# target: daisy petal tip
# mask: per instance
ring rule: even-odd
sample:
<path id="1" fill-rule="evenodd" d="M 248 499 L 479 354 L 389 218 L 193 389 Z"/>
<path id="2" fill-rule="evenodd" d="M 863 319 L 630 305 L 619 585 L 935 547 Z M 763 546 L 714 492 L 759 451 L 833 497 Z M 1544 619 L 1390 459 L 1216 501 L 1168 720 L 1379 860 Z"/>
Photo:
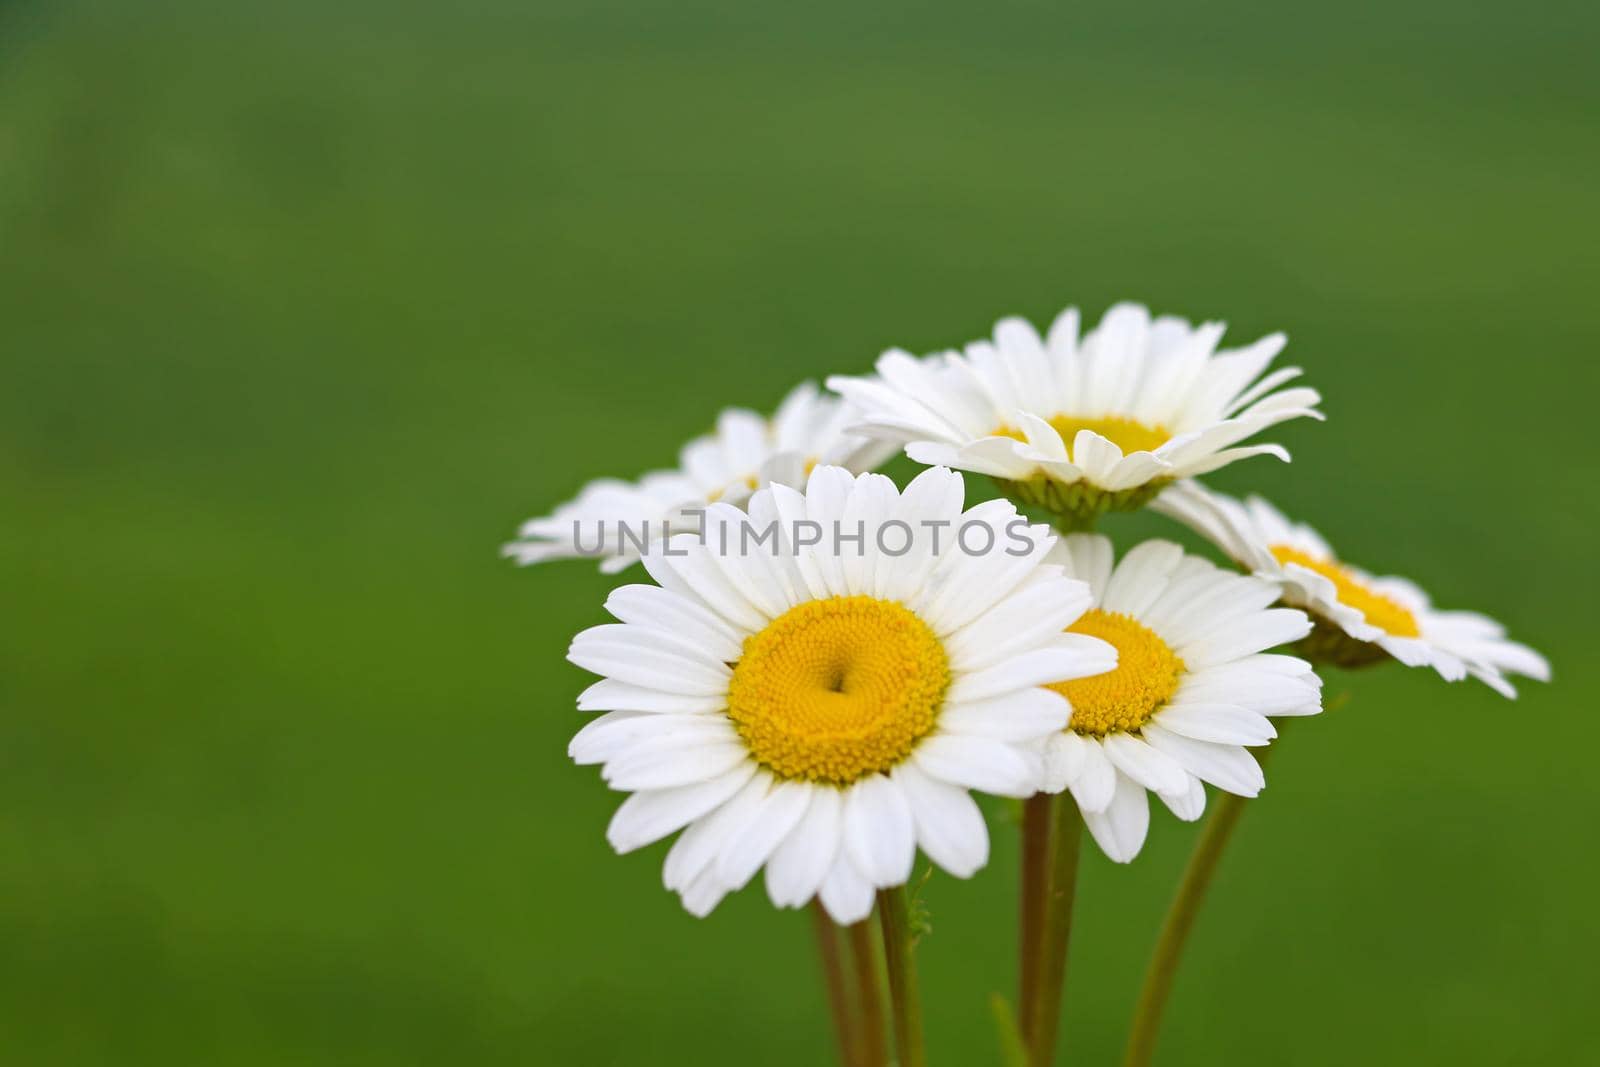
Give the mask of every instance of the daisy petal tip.
<path id="1" fill-rule="evenodd" d="M 638 849 L 649 843 L 638 839 L 612 825 L 607 828 L 606 839 L 608 843 L 618 855 L 625 855 Z"/>

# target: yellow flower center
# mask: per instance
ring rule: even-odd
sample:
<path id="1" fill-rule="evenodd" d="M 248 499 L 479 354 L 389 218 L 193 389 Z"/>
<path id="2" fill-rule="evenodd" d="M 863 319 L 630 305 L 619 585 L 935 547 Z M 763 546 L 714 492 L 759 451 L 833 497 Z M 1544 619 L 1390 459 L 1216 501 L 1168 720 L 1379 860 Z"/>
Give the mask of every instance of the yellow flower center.
<path id="1" fill-rule="evenodd" d="M 1085 613 L 1067 632 L 1091 635 L 1116 647 L 1119 662 L 1113 671 L 1093 677 L 1054 683 L 1047 687 L 1065 696 L 1073 706 L 1069 729 L 1083 736 L 1103 737 L 1113 733 L 1138 731 L 1175 694 L 1185 664 L 1158 635 L 1128 615 L 1094 609 Z"/>
<path id="2" fill-rule="evenodd" d="M 1165 427 L 1148 425 L 1133 419 L 1117 416 L 1086 418 L 1057 414 L 1046 421 L 1061 435 L 1070 457 L 1077 432 L 1086 429 L 1098 434 L 1115 444 L 1126 454 L 1138 451 L 1152 451 L 1169 440 L 1172 435 Z M 996 435 L 1025 440 L 1025 434 L 1016 428 L 1003 426 L 995 431 Z"/>
<path id="3" fill-rule="evenodd" d="M 746 640 L 730 681 L 727 713 L 757 762 L 779 777 L 845 785 L 899 764 L 933 728 L 950 682 L 948 658 L 940 642 L 924 622 L 901 604 L 862 595 L 809 601 L 792 608 Z"/>
<path id="4" fill-rule="evenodd" d="M 1270 551 L 1280 564 L 1294 563 L 1322 575 L 1334 583 L 1339 603 L 1359 610 L 1368 623 L 1394 636 L 1415 637 L 1420 635 L 1420 629 L 1413 613 L 1395 600 L 1368 587 L 1345 568 L 1333 561 L 1318 559 L 1298 549 L 1285 545 L 1272 545 Z"/>

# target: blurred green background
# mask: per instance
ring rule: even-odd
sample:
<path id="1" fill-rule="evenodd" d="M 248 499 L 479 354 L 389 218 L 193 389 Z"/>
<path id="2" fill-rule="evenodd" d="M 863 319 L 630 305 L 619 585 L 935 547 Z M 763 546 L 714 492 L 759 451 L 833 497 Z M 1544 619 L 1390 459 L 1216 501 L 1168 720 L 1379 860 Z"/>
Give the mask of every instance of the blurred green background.
<path id="1" fill-rule="evenodd" d="M 516 571 L 495 554 L 517 525 L 597 477 L 662 465 L 725 404 L 770 407 L 797 378 L 862 368 L 890 343 L 925 351 L 982 335 L 997 316 L 1141 299 L 1164 311 L 1229 319 L 1236 343 L 1282 327 L 1331 418 L 1278 431 L 1297 462 L 1235 465 L 1216 484 L 1264 491 L 1319 525 L 1358 563 L 1415 576 L 1444 604 L 1489 610 L 1553 658 L 1558 681 L 1508 705 L 1485 689 L 1388 667 L 1348 680 L 1349 707 L 1292 733 L 1240 834 L 1180 978 L 1162 1050 L 1166 1064 L 1595 1063 L 1597 665 L 1594 557 L 1600 144 L 1594 4 L 1045 5 L 521 3 L 220 5 L 162 0 L 140 4 L 0 4 L 0 589 L 0 1059 L 9 1064 L 820 1064 L 831 1052 L 806 919 L 748 891 L 697 922 L 658 884 L 662 847 L 617 859 L 602 838 L 617 797 L 563 755 L 584 675 L 561 659 L 571 633 L 598 620 L 609 582 L 584 563 Z M 1065 1038 L 1084 1064 L 1113 1061 L 1155 927 L 1194 831 L 1160 812 L 1138 863 L 1086 862 Z M 936 1065 L 995 1063 L 985 995 L 1011 986 L 1015 835 L 996 809 L 994 863 L 970 884 L 936 876 L 923 963 Z M 1136 518 L 1111 530 L 1123 538 L 1163 526 Z"/>

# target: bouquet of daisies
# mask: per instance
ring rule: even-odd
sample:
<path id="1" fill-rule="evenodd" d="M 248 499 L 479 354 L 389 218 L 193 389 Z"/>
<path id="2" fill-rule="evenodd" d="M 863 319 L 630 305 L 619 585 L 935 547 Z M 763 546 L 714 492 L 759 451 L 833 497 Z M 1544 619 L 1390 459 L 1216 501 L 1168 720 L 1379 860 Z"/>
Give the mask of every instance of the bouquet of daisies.
<path id="1" fill-rule="evenodd" d="M 1275 720 L 1323 711 L 1321 670 L 1353 669 L 1389 660 L 1432 669 L 1449 682 L 1471 675 L 1511 698 L 1510 674 L 1548 678 L 1546 662 L 1481 614 L 1436 610 L 1415 584 L 1351 567 L 1314 531 L 1259 499 L 1231 500 L 1194 480 L 1243 458 L 1289 455 L 1256 435 L 1287 419 L 1323 417 L 1298 368 L 1268 369 L 1286 341 L 1279 333 L 1238 349 L 1219 349 L 1224 330 L 1119 304 L 1086 333 L 1070 308 L 1042 335 L 1022 319 L 1001 320 L 991 339 L 921 358 L 893 349 L 871 373 L 797 386 L 771 418 L 733 408 L 682 450 L 678 469 L 592 483 L 574 500 L 528 522 L 505 552 L 522 563 L 591 556 L 609 573 L 640 564 L 649 580 L 615 588 L 605 606 L 617 621 L 578 633 L 568 658 L 600 678 L 577 698 L 591 714 L 568 751 L 626 797 L 606 833 L 620 853 L 678 834 L 665 860 L 664 882 L 699 917 L 760 874 L 774 906 L 812 909 L 843 1065 L 926 1064 L 907 888 L 918 858 L 960 879 L 975 875 L 989 859 L 989 831 L 974 791 L 1020 800 L 1022 833 L 1016 1000 L 994 999 L 1002 1051 L 1009 1067 L 1039 1067 L 1054 1062 L 1082 831 L 1115 862 L 1132 862 L 1144 844 L 1153 796 L 1181 821 L 1205 820 L 1146 974 L 1124 1062 L 1149 1063 L 1166 995 L 1186 937 L 1236 818 L 1265 783 L 1257 751 L 1277 738 Z M 1119 548 L 1094 529 L 1103 515 L 1150 507 L 1211 541 L 1233 566 L 1220 566 L 1162 539 Z M 872 470 L 900 451 L 927 468 L 902 487 Z"/>

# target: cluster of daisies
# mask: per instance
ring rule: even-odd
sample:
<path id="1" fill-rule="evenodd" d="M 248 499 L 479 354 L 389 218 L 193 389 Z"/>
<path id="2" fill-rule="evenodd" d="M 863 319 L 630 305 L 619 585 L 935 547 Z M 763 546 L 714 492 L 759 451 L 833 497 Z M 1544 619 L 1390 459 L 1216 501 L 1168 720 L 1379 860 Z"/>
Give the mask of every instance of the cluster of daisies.
<path id="1" fill-rule="evenodd" d="M 1265 784 L 1252 750 L 1275 739 L 1274 719 L 1321 711 L 1320 666 L 1352 667 L 1391 659 L 1457 680 L 1470 674 L 1510 697 L 1512 673 L 1547 678 L 1546 662 L 1482 615 L 1435 610 L 1415 584 L 1350 567 L 1313 531 L 1260 500 L 1234 501 L 1194 480 L 1242 458 L 1289 455 L 1256 435 L 1291 418 L 1320 418 L 1318 392 L 1297 383 L 1298 368 L 1268 369 L 1286 341 L 1279 333 L 1237 349 L 1219 349 L 1224 329 L 1120 304 L 1086 332 L 1070 308 L 1042 334 L 1022 319 L 1001 320 L 990 339 L 922 357 L 891 349 L 869 374 L 796 387 L 770 419 L 746 410 L 724 411 L 714 433 L 686 445 L 676 469 L 590 484 L 576 499 L 528 522 L 505 552 L 521 562 L 597 556 L 608 573 L 641 563 L 649 581 L 615 588 L 605 605 L 616 621 L 578 634 L 569 659 L 600 678 L 577 698 L 580 711 L 597 713 L 571 742 L 570 755 L 627 796 L 609 825 L 608 840 L 623 852 L 678 834 L 665 859 L 665 883 L 699 916 L 762 873 L 773 904 L 793 908 L 815 901 L 840 925 L 868 917 L 877 891 L 907 883 L 919 850 L 939 869 L 967 878 L 986 864 L 990 837 L 973 791 L 1011 797 L 1068 793 L 1097 844 L 1114 861 L 1132 861 L 1145 840 L 1153 795 L 1180 820 L 1199 819 L 1211 788 L 1250 798 Z M 1104 514 L 1150 507 L 1198 532 L 1235 566 L 1223 567 L 1161 539 L 1121 552 L 1093 527 Z M 927 468 L 902 488 L 873 470 L 899 451 Z M 804 536 L 801 531 L 863 531 L 865 536 Z"/>

